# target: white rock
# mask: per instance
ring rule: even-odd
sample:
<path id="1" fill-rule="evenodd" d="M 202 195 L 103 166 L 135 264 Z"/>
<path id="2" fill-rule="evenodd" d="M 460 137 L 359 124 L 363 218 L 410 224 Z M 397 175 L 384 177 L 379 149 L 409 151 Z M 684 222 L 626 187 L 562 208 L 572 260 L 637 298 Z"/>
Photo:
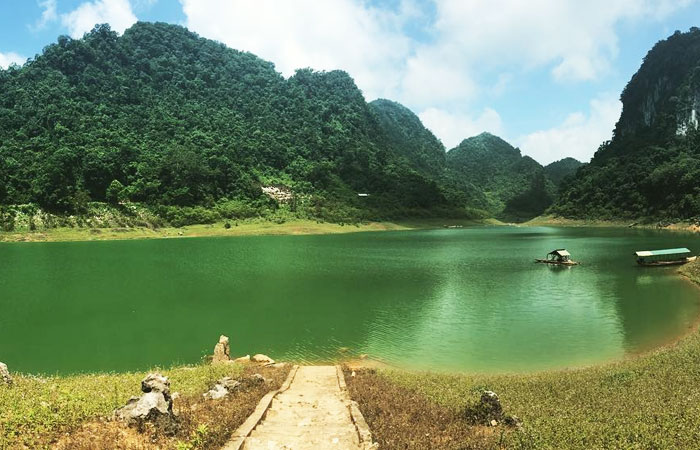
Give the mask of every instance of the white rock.
<path id="1" fill-rule="evenodd" d="M 229 339 L 226 335 L 221 335 L 217 344 L 215 345 L 213 358 L 212 361 L 214 363 L 226 362 L 230 361 L 230 348 Z"/>
<path id="2" fill-rule="evenodd" d="M 1 362 L 0 363 L 0 384 L 12 385 L 13 384 L 13 380 L 9 372 L 7 365 Z"/>
<path id="3" fill-rule="evenodd" d="M 155 392 L 162 393 L 169 397 L 170 391 L 170 383 L 167 377 L 163 376 L 158 373 L 149 373 L 142 381 L 141 385 L 141 389 L 143 393 Z"/>
<path id="4" fill-rule="evenodd" d="M 245 355 L 245 356 L 237 358 L 232 361 L 235 363 L 247 363 L 251 361 L 251 359 L 250 355 Z"/>
<path id="5" fill-rule="evenodd" d="M 253 362 L 268 364 L 273 364 L 276 362 L 275 361 L 266 355 L 262 354 L 256 354 L 251 358 Z"/>
<path id="6" fill-rule="evenodd" d="M 229 391 L 221 384 L 217 384 L 211 389 L 207 393 L 203 394 L 204 398 L 215 400 L 220 399 L 228 395 Z"/>
<path id="7" fill-rule="evenodd" d="M 216 400 L 224 397 L 238 388 L 241 384 L 240 382 L 235 380 L 230 377 L 224 377 L 219 379 L 213 388 L 207 392 L 208 393 L 203 394 L 204 398 Z"/>
<path id="8" fill-rule="evenodd" d="M 177 427 L 177 423 L 172 408 L 172 398 L 170 395 L 170 384 L 168 378 L 156 373 L 152 373 L 142 380 L 141 387 L 144 394 L 140 397 L 131 397 L 125 406 L 115 410 L 115 416 L 120 419 L 126 421 L 130 424 L 140 424 L 147 421 L 156 423 L 168 434 L 174 433 Z"/>

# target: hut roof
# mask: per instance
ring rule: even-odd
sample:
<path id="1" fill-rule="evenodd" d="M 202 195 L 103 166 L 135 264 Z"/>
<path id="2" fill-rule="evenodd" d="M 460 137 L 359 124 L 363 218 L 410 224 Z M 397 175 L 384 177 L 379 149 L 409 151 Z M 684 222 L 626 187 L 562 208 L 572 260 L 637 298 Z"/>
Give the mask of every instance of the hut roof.
<path id="1" fill-rule="evenodd" d="M 553 254 L 555 255 L 564 257 L 565 256 L 570 256 L 570 254 L 567 250 L 563 249 L 556 249 L 558 250 L 554 250 L 548 254 Z"/>

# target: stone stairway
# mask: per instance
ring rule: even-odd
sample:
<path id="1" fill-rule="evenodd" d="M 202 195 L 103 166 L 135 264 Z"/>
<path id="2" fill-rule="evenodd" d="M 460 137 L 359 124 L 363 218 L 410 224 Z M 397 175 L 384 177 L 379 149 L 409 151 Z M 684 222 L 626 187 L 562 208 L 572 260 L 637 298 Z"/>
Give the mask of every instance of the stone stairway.
<path id="1" fill-rule="evenodd" d="M 254 413 L 234 434 L 228 445 L 224 448 L 228 450 L 319 449 L 367 449 L 376 448 L 371 441 L 371 434 L 357 406 L 348 396 L 342 372 L 338 366 L 295 366 L 281 389 L 263 398 Z"/>

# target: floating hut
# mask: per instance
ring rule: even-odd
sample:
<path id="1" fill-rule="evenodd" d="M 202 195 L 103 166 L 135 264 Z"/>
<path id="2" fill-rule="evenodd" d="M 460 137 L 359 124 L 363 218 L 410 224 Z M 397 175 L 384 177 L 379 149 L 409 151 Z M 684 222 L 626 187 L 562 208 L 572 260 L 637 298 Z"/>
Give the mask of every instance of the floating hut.
<path id="1" fill-rule="evenodd" d="M 562 265 L 572 266 L 573 265 L 577 265 L 580 263 L 570 260 L 571 256 L 569 252 L 565 249 L 557 249 L 548 253 L 546 259 L 536 259 L 535 262 L 542 263 Z"/>
<path id="2" fill-rule="evenodd" d="M 698 256 L 690 256 L 691 251 L 686 248 L 675 248 L 673 249 L 668 249 L 645 251 L 638 251 L 634 253 L 637 263 L 644 266 L 663 266 L 684 264 L 695 260 Z"/>

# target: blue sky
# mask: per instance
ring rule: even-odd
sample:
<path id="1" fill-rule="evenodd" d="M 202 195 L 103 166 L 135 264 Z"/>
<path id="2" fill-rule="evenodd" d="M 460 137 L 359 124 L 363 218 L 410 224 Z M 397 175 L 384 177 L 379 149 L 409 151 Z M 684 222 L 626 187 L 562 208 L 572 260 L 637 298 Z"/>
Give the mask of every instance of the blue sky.
<path id="1" fill-rule="evenodd" d="M 254 0 L 0 0 L 0 67 L 34 56 L 63 33 L 78 38 L 98 22 L 107 22 L 120 33 L 137 20 L 176 23 L 237 49 L 250 51 L 274 63 L 286 77 L 302 66 L 321 70 L 344 69 L 351 74 L 369 101 L 382 96 L 399 102 L 411 108 L 449 149 L 464 139 L 485 130 L 500 135 L 543 164 L 569 155 L 587 161 L 602 141 L 608 139 L 620 112 L 619 94 L 653 44 L 676 31 L 700 25 L 700 0 L 488 0 Z"/>

